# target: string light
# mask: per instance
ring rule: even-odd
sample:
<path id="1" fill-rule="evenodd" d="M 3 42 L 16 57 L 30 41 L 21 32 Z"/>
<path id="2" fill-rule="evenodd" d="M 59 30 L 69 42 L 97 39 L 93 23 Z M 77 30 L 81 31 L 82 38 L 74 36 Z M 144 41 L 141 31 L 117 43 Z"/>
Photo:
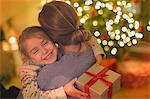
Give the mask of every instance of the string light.
<path id="1" fill-rule="evenodd" d="M 97 0 L 85 0 L 84 5 L 77 3 L 79 2 L 74 2 L 73 5 L 77 10 L 78 17 L 79 15 L 80 17 L 80 22 L 84 24 L 84 23 L 89 22 L 89 27 L 90 25 L 95 26 L 92 28 L 96 29 L 94 33 L 92 34 L 95 35 L 97 38 L 97 40 L 100 45 L 101 42 L 103 46 L 105 51 L 111 51 L 111 54 L 114 55 L 117 53 L 117 46 L 124 47 L 126 43 L 129 46 L 135 45 L 137 43 L 137 39 L 139 39 L 143 38 L 143 34 L 137 32 L 140 27 L 140 22 L 136 20 L 134 20 L 134 14 L 136 11 L 136 10 L 132 8 L 132 4 L 130 3 L 128 3 L 124 0 L 117 0 L 117 5 L 114 4 L 108 0 L 99 1 Z M 101 27 L 102 26 L 105 25 L 106 32 L 105 33 L 107 32 L 109 37 L 110 37 L 110 41 L 104 40 L 100 41 L 102 40 L 99 38 L 101 34 L 97 27 Z M 96 11 L 97 11 L 96 17 L 99 16 L 101 16 L 105 18 L 105 20 L 103 20 L 99 21 L 98 19 L 91 20 L 93 21 L 88 20 L 93 12 Z M 105 9 L 103 8 L 105 8 L 115 14 L 115 15 L 112 19 L 108 19 L 106 14 L 104 12 Z M 118 25 L 123 23 L 120 22 L 127 22 L 128 25 Z M 150 31 L 150 25 L 148 25 L 147 28 L 148 31 Z M 110 46 L 111 47 L 114 46 L 114 48 L 110 50 Z M 115 27 L 117 24 L 117 28 Z M 93 9 L 94 9 L 96 10 L 92 10 Z"/>
<path id="2" fill-rule="evenodd" d="M 101 42 L 101 39 L 97 39 L 97 41 L 100 45 Z"/>
<path id="3" fill-rule="evenodd" d="M 94 34 L 97 38 L 98 37 L 100 36 L 100 32 L 99 31 L 95 31 Z"/>
<path id="4" fill-rule="evenodd" d="M 93 22 L 93 26 L 97 26 L 98 24 L 97 20 L 94 20 Z"/>
<path id="5" fill-rule="evenodd" d="M 105 46 L 104 49 L 105 51 L 109 51 L 110 48 L 107 46 Z"/>
<path id="6" fill-rule="evenodd" d="M 75 6 L 73 7 L 79 7 L 79 5 L 76 1 L 73 5 Z"/>
<path id="7" fill-rule="evenodd" d="M 134 45 L 137 44 L 137 40 L 135 39 L 133 39 L 132 42 Z"/>
<path id="8" fill-rule="evenodd" d="M 117 48 L 113 48 L 111 51 L 111 54 L 114 55 L 117 53 Z"/>
<path id="9" fill-rule="evenodd" d="M 102 43 L 103 45 L 107 45 L 107 40 L 103 40 Z"/>

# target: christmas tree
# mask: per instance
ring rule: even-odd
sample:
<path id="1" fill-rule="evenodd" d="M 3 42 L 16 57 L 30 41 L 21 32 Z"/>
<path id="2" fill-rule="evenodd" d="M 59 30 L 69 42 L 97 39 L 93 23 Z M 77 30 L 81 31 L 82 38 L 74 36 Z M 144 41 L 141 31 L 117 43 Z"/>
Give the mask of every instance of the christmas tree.
<path id="1" fill-rule="evenodd" d="M 120 0 L 122 1 L 116 0 L 67 0 L 65 2 L 71 5 L 76 9 L 77 13 L 80 18 L 80 21 L 86 29 L 89 29 L 97 39 L 98 43 L 104 48 L 104 50 L 108 56 L 111 55 L 116 55 L 118 51 L 119 48 L 119 50 L 122 48 L 126 46 L 130 47 L 131 46 L 137 44 L 138 40 L 139 39 L 143 38 L 142 28 L 140 22 L 136 20 L 135 20 L 133 12 L 137 11 L 133 9 L 132 10 L 132 5 L 130 2 L 130 0 Z"/>

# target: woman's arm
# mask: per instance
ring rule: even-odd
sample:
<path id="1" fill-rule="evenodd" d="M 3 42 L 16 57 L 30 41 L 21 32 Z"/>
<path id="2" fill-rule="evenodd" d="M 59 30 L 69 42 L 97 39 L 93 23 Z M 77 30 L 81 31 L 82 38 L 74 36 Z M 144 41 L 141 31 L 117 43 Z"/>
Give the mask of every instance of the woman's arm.
<path id="1" fill-rule="evenodd" d="M 58 98 L 63 99 L 67 99 L 67 97 L 65 93 L 64 88 L 62 87 L 56 89 L 45 91 L 40 90 L 37 83 L 37 72 L 36 72 L 39 67 L 31 65 L 29 66 L 25 66 L 21 68 L 20 69 L 20 76 L 23 87 L 22 90 L 23 97 L 26 99 L 51 99 L 49 98 L 54 99 Z"/>

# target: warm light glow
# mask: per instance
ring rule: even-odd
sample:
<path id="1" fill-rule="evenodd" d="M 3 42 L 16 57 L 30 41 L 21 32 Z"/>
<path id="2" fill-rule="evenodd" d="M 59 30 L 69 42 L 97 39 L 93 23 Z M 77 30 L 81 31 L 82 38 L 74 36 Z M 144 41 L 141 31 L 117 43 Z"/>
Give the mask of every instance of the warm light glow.
<path id="1" fill-rule="evenodd" d="M 73 5 L 74 7 L 78 7 L 79 5 L 76 1 Z"/>
<path id="2" fill-rule="evenodd" d="M 97 41 L 100 45 L 101 41 L 100 38 L 99 40 L 98 38 Z"/>
<path id="3" fill-rule="evenodd" d="M 81 18 L 80 21 L 81 23 L 85 23 L 86 19 L 85 21 L 85 18 Z"/>
<path id="4" fill-rule="evenodd" d="M 93 22 L 93 26 L 97 26 L 98 24 L 98 23 L 95 19 Z"/>
<path id="5" fill-rule="evenodd" d="M 16 38 L 12 36 L 9 38 L 9 43 L 13 44 L 17 42 Z"/>
<path id="6" fill-rule="evenodd" d="M 111 54 L 114 55 L 117 53 L 117 48 L 113 48 L 111 51 Z"/>
<path id="7" fill-rule="evenodd" d="M 105 46 L 104 49 L 105 51 L 109 51 L 109 47 L 107 46 Z"/>
<path id="8" fill-rule="evenodd" d="M 10 49 L 10 47 L 8 43 L 4 41 L 2 43 L 2 47 L 3 51 L 9 51 Z"/>
<path id="9" fill-rule="evenodd" d="M 95 31 L 94 34 L 96 37 L 100 36 L 100 32 L 99 31 Z"/>
<path id="10" fill-rule="evenodd" d="M 107 41 L 105 40 L 103 40 L 102 43 L 103 45 L 107 45 Z"/>
<path id="11" fill-rule="evenodd" d="M 135 39 L 133 39 L 132 42 L 134 45 L 137 44 L 137 40 Z"/>

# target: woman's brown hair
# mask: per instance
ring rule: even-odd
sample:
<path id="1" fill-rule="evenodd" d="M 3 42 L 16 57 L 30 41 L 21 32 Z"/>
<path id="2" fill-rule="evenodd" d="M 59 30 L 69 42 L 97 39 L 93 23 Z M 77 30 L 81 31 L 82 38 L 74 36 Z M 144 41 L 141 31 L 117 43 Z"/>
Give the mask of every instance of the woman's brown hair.
<path id="1" fill-rule="evenodd" d="M 73 45 L 79 44 L 83 42 L 87 39 L 89 35 L 85 29 L 81 27 L 79 22 L 78 17 L 73 7 L 64 2 L 58 1 L 52 1 L 52 2 L 45 4 L 43 8 L 39 14 L 39 21 L 42 27 L 44 27 L 46 31 L 47 31 L 49 36 L 53 39 L 53 41 L 61 45 L 66 46 L 64 45 L 68 45 L 75 44 Z"/>

